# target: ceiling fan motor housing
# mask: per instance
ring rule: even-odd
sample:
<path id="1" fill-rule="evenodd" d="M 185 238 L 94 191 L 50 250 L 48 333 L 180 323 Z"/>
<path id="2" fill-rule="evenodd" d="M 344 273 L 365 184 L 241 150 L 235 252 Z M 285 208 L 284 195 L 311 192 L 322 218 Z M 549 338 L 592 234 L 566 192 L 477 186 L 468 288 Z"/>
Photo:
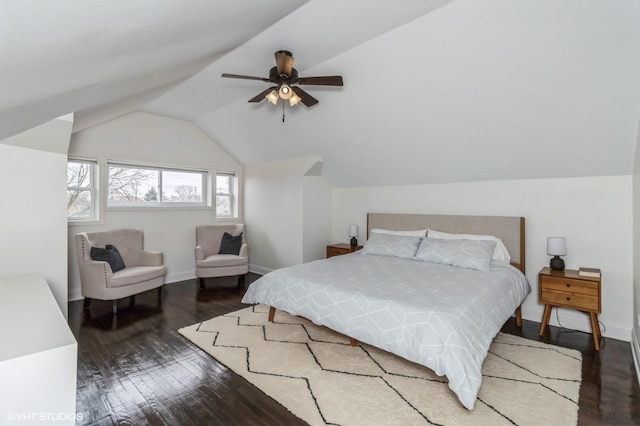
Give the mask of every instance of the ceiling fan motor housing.
<path id="1" fill-rule="evenodd" d="M 288 83 L 293 85 L 298 78 L 298 71 L 294 68 L 291 69 L 291 75 L 284 75 L 279 73 L 277 67 L 272 67 L 269 73 L 269 80 L 277 84 Z"/>

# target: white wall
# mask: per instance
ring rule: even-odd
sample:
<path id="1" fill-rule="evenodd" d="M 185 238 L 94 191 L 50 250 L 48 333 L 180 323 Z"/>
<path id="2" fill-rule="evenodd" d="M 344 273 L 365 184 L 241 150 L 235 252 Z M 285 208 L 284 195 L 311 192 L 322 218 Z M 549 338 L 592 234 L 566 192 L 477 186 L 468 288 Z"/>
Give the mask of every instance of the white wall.
<path id="1" fill-rule="evenodd" d="M 540 322 L 543 306 L 538 303 L 537 273 L 543 267 L 548 265 L 550 257 L 546 255 L 546 237 L 551 236 L 563 236 L 567 237 L 568 255 L 564 257 L 567 269 L 576 269 L 582 265 L 602 268 L 602 313 L 599 318 L 606 328 L 604 336 L 629 341 L 631 336 L 632 318 L 633 261 L 632 252 L 632 176 L 497 181 L 470 183 L 382 187 L 344 188 L 333 190 L 333 240 L 344 240 L 348 224 L 358 224 L 362 230 L 366 230 L 366 213 L 372 212 L 524 216 L 526 220 L 526 275 L 533 290 L 523 305 L 523 318 Z M 560 320 L 563 326 L 590 332 L 588 317 L 580 312 L 560 309 Z M 359 241 L 365 242 L 366 232 L 362 231 Z M 557 325 L 554 313 L 551 323 Z"/>
<path id="2" fill-rule="evenodd" d="M 638 129 L 633 176 L 633 262 L 634 266 L 633 273 L 633 316 L 632 320 L 633 324 L 631 345 L 635 368 L 639 384 L 640 382 L 640 276 L 640 211 L 640 148 L 640 123 Z"/>
<path id="3" fill-rule="evenodd" d="M 3 207 L 0 212 L 0 275 L 13 275 L 33 273 L 42 273 L 66 319 L 68 310 L 66 214 L 66 182 L 67 150 L 71 133 L 72 122 L 68 116 L 64 119 L 57 119 L 4 140 L 0 141 L 0 191 Z"/>
<path id="4" fill-rule="evenodd" d="M 331 192 L 326 180 L 322 175 L 322 162 L 317 162 L 306 174 L 303 179 L 303 262 L 308 262 L 326 257 L 326 245 L 331 243 Z"/>
<path id="5" fill-rule="evenodd" d="M 328 237 L 330 233 L 329 221 L 330 211 L 328 207 L 316 212 L 312 210 L 318 206 L 313 198 L 329 201 L 329 187 L 317 176 L 306 176 L 320 160 L 314 156 L 281 161 L 245 166 L 245 197 L 246 201 L 245 218 L 248 229 L 251 256 L 250 261 L 250 269 L 255 272 L 262 273 L 275 269 L 298 264 L 311 259 L 313 252 L 305 257 L 305 248 L 312 250 L 309 245 L 310 234 L 318 231 Z M 322 241 L 319 245 L 321 252 L 325 249 Z M 324 257 L 323 253 L 317 252 L 317 258 Z"/>
<path id="6" fill-rule="evenodd" d="M 103 180 L 106 176 L 106 160 L 129 161 L 153 165 L 208 169 L 211 179 L 209 190 L 215 185 L 215 171 L 235 171 L 241 183 L 243 175 L 243 167 L 193 124 L 189 122 L 151 114 L 136 112 L 81 131 L 72 136 L 68 155 L 97 159 Z M 167 283 L 195 278 L 194 250 L 195 244 L 195 225 L 216 222 L 214 206 L 205 208 L 181 209 L 103 209 L 99 222 L 88 224 L 70 224 L 68 228 L 69 250 L 69 292 L 71 300 L 81 299 L 80 283 L 73 237 L 77 232 L 105 230 L 128 227 L 142 229 L 145 235 L 145 249 L 164 252 L 165 264 L 168 268 Z M 239 204 L 239 217 L 231 222 L 242 222 L 243 203 Z M 242 200 L 243 194 L 240 186 L 238 198 Z M 105 206 L 103 193 L 101 200 Z"/>

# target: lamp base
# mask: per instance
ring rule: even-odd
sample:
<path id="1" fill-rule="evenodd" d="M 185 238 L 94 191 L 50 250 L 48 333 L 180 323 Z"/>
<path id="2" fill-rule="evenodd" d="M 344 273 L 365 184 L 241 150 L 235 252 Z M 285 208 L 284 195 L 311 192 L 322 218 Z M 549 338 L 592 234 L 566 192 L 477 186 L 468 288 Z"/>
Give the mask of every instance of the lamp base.
<path id="1" fill-rule="evenodd" d="M 565 265 L 564 260 L 557 255 L 550 260 L 550 268 L 553 270 L 562 271 L 565 269 Z"/>
<path id="2" fill-rule="evenodd" d="M 352 237 L 350 241 L 350 245 L 353 247 L 357 246 L 357 239 L 354 237 Z"/>

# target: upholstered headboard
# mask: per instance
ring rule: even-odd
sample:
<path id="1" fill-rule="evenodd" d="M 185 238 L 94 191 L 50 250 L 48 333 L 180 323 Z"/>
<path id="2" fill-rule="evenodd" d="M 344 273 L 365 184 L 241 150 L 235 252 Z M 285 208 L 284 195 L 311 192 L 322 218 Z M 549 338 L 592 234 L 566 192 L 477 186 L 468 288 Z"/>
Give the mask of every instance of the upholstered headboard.
<path id="1" fill-rule="evenodd" d="M 380 228 L 394 230 L 413 230 L 431 228 L 440 232 L 491 235 L 501 238 L 511 256 L 511 263 L 525 273 L 525 217 L 488 216 L 440 215 L 418 214 L 368 213 L 367 218 L 367 239 L 371 229 Z"/>

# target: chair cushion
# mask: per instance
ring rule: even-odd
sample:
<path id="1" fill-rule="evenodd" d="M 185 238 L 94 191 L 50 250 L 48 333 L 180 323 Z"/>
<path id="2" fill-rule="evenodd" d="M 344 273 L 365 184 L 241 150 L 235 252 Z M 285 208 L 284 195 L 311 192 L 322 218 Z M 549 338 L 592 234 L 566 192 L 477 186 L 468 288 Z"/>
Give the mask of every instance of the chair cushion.
<path id="1" fill-rule="evenodd" d="M 140 283 L 141 282 L 164 276 L 166 272 L 166 266 L 132 266 L 114 273 L 108 284 L 109 287 L 117 287 Z"/>
<path id="2" fill-rule="evenodd" d="M 216 255 L 211 255 L 202 260 L 196 262 L 196 268 L 218 267 L 239 266 L 244 265 L 248 263 L 248 258 L 235 255 L 231 254 L 214 254 Z"/>
<path id="3" fill-rule="evenodd" d="M 242 231 L 238 236 L 233 236 L 227 232 L 224 232 L 219 250 L 219 254 L 227 254 L 238 255 L 242 244 Z"/>
<path id="4" fill-rule="evenodd" d="M 118 250 L 115 246 L 107 244 L 105 248 L 95 247 L 92 246 L 90 250 L 90 256 L 92 260 L 100 261 L 104 261 L 108 263 L 114 273 L 126 268 L 125 267 L 125 264 Z"/>

